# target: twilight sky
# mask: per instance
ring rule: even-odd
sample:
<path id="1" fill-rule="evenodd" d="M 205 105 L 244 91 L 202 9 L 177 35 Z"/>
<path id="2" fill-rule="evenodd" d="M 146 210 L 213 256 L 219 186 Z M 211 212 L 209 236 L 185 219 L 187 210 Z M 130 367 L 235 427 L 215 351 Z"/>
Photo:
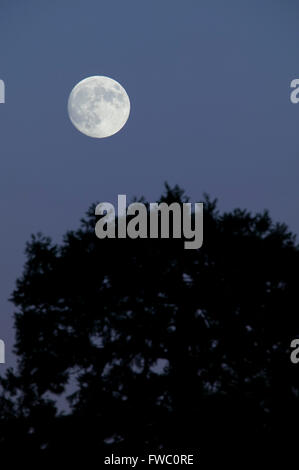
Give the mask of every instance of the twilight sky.
<path id="1" fill-rule="evenodd" d="M 286 222 L 294 232 L 299 233 L 298 203 L 299 143 L 299 106 L 290 103 L 290 81 L 299 77 L 298 47 L 299 41 L 299 6 L 296 0 L 138 0 L 26 0 L 0 0 L 0 78 L 6 83 L 6 103 L 0 105 L 0 209 L 1 213 L 0 250 L 0 336 L 7 343 L 7 366 L 14 362 L 11 350 L 13 339 L 12 305 L 7 300 L 22 269 L 25 243 L 33 232 L 41 231 L 59 241 L 66 230 L 78 227 L 79 220 L 93 201 L 116 202 L 117 194 L 127 194 L 128 198 L 143 195 L 153 203 L 161 195 L 163 181 L 183 186 L 193 202 L 200 202 L 203 191 L 218 199 L 220 209 L 245 208 L 255 212 L 268 208 L 274 220 Z M 91 139 L 78 132 L 72 125 L 67 114 L 67 102 L 70 91 L 77 82 L 90 75 L 106 75 L 120 82 L 128 93 L 131 103 L 130 119 L 120 133 L 106 139 Z"/>

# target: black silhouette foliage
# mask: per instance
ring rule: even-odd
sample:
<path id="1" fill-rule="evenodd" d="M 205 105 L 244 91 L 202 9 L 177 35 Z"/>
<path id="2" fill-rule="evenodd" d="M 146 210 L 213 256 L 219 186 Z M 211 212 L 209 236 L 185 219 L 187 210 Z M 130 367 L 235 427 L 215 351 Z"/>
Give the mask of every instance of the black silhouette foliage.
<path id="1" fill-rule="evenodd" d="M 290 420 L 298 411 L 299 373 L 289 359 L 291 341 L 298 331 L 298 281 L 299 253 L 294 237 L 283 224 L 274 224 L 267 212 L 255 215 L 239 209 L 223 214 L 218 213 L 216 202 L 204 197 L 204 243 L 200 250 L 185 250 L 182 240 L 120 239 L 98 240 L 94 232 L 96 220 L 93 205 L 78 230 L 67 232 L 60 246 L 43 235 L 33 236 L 26 248 L 27 262 L 11 298 L 16 308 L 15 320 L 18 367 L 2 378 L 0 447 L 8 449 L 17 447 L 26 451 L 49 454 L 62 449 L 71 452 L 123 452 L 134 448 L 137 455 L 147 449 L 175 449 L 219 447 L 231 457 L 232 442 L 244 442 L 253 449 L 273 447 L 274 438 L 290 429 Z M 188 201 L 180 187 L 167 186 L 161 201 L 182 203 Z M 66 400 L 70 411 L 57 410 Z"/>

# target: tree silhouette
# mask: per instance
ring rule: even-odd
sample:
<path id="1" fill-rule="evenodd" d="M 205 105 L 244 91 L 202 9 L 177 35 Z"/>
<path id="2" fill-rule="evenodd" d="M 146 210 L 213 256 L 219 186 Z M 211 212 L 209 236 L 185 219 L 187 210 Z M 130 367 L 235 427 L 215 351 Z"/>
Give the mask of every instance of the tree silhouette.
<path id="1" fill-rule="evenodd" d="M 49 238 L 41 235 L 33 236 L 26 248 L 27 262 L 11 298 L 16 308 L 15 314 L 17 371 L 10 370 L 2 380 L 0 448 L 15 449 L 47 455 L 63 449 L 72 453 L 101 452 L 105 455 L 112 451 L 121 453 L 133 448 L 135 456 L 148 449 L 203 449 L 208 463 L 212 460 L 206 449 L 220 448 L 232 462 L 232 442 L 250 445 L 251 452 L 272 447 L 280 432 L 293 431 L 288 420 L 298 412 L 299 374 L 289 360 L 290 341 L 298 331 L 298 282 L 299 252 L 294 237 L 284 224 L 274 224 L 267 212 L 254 215 L 239 209 L 221 215 L 217 209 L 217 203 L 204 196 L 204 243 L 200 250 L 186 250 L 181 239 L 96 239 L 94 232 L 96 220 L 93 205 L 78 230 L 67 232 L 61 245 L 54 244 Z M 184 203 L 188 199 L 177 185 L 172 189 L 167 185 L 160 201 Z M 69 412 L 59 412 L 57 407 L 65 395 L 70 407 Z"/>

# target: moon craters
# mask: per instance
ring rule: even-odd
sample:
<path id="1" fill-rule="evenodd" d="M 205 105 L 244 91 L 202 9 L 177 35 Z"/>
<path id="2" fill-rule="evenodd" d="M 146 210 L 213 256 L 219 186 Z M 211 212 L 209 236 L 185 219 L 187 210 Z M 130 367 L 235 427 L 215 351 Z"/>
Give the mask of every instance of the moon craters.
<path id="1" fill-rule="evenodd" d="M 130 109 L 130 100 L 124 88 L 117 82 L 109 77 L 99 76 L 92 76 L 81 81 L 72 89 L 68 102 L 68 111 L 70 119 L 76 128 L 81 132 L 91 137 L 100 138 L 111 136 L 120 130 L 124 125 L 129 117 Z"/>

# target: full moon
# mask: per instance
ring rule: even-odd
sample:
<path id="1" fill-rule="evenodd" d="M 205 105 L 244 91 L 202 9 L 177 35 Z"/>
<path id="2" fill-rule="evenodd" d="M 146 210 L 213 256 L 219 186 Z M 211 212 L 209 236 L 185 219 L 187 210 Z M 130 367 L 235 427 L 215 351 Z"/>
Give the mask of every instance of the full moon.
<path id="1" fill-rule="evenodd" d="M 68 101 L 68 113 L 71 121 L 76 128 L 85 135 L 96 138 L 101 138 L 108 137 L 116 133 L 125 125 L 130 113 L 130 100 L 124 88 L 115 80 L 105 76 L 91 76 L 80 81 L 71 91 Z"/>

